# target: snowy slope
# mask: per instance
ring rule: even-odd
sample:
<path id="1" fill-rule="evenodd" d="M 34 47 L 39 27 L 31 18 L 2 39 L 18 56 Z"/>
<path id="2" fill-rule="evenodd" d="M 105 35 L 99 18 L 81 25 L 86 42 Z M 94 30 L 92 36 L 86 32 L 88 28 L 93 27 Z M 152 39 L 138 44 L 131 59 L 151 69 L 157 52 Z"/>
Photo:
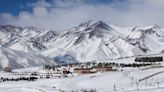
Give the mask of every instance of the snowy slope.
<path id="1" fill-rule="evenodd" d="M 163 51 L 164 47 L 164 29 L 156 25 L 143 26 L 139 27 L 140 26 L 132 27 L 120 27 L 115 25 L 111 25 L 114 29 L 124 35 L 122 36 L 131 44 L 137 47 L 143 51 L 144 52 L 148 54 L 159 53 L 162 51 Z"/>
<path id="2" fill-rule="evenodd" d="M 121 71 L 116 71 L 104 72 L 102 73 L 100 72 L 93 74 L 82 75 L 74 77 L 60 78 L 53 78 L 43 79 L 39 79 L 36 81 L 31 82 L 23 81 L 15 81 L 1 82 L 0 84 L 0 88 L 1 92 L 59 92 L 62 90 L 66 91 L 67 92 L 74 92 L 72 91 L 78 92 L 82 92 L 79 90 L 86 89 L 88 90 L 95 89 L 99 92 L 163 92 L 164 90 L 164 72 L 160 73 L 159 72 L 164 71 L 164 67 L 160 67 L 158 68 L 145 69 L 133 68 L 124 69 Z M 21 75 L 16 75 L 9 73 L 0 72 L 0 77 L 4 77 L 4 76 L 8 78 L 13 78 L 23 76 Z M 33 69 L 35 68 L 31 68 L 26 69 L 19 69 L 15 70 L 18 72 L 27 71 L 31 71 L 31 72 L 35 71 L 39 71 L 39 68 Z M 143 81 L 138 82 L 140 81 L 139 80 L 151 75 L 153 74 L 156 74 L 156 75 L 153 76 Z M 157 81 L 158 83 L 159 81 L 159 89 L 158 86 Z M 137 87 L 137 82 L 138 84 L 138 90 Z M 158 74 L 155 73 L 159 73 L 160 74 Z"/>
<path id="3" fill-rule="evenodd" d="M 35 66 L 40 66 L 50 64 L 55 64 L 55 62 L 48 59 L 40 55 L 36 55 L 31 53 L 19 52 L 21 51 L 15 51 L 7 48 L 1 47 L 0 48 L 0 69 L 1 69 L 7 66 L 11 66 L 13 68 L 23 68 Z"/>
<path id="4" fill-rule="evenodd" d="M 37 39 L 35 39 L 36 37 L 37 36 L 45 31 L 45 30 L 37 28 L 38 27 L 29 27 L 23 28 L 15 26 L 7 25 L 1 25 L 0 28 L 0 44 L 5 47 L 11 48 L 12 49 L 26 52 L 30 51 L 31 52 L 37 52 L 46 48 L 42 43 L 37 41 Z"/>
<path id="5" fill-rule="evenodd" d="M 95 60 L 110 59 L 123 57 L 141 55 L 150 54 L 154 54 L 164 52 L 164 29 L 156 25 L 152 25 L 141 27 L 135 26 L 137 27 L 122 27 L 111 24 L 107 24 L 102 21 L 87 21 L 77 26 L 67 30 L 58 32 L 53 30 L 37 28 L 38 27 L 27 27 L 23 28 L 15 26 L 7 25 L 1 25 L 0 28 L 0 44 L 4 47 L 19 51 L 21 51 L 36 54 L 41 53 L 42 55 L 47 57 L 57 62 L 63 63 L 65 62 L 69 63 L 70 62 L 83 62 Z"/>
<path id="6" fill-rule="evenodd" d="M 86 23 L 81 24 L 77 27 L 72 29 L 72 30 L 61 33 L 57 38 L 55 38 L 49 42 L 50 43 L 46 46 L 50 48 L 42 53 L 47 56 L 51 58 L 55 57 L 60 54 L 61 51 L 63 55 L 63 51 L 66 53 L 68 53 L 77 60 L 82 62 L 87 61 L 103 59 L 116 58 L 135 55 L 144 54 L 142 51 L 126 41 L 122 36 L 123 35 L 119 33 L 105 23 L 101 21 L 97 21 L 99 22 L 91 23 L 89 24 L 88 22 Z"/>
<path id="7" fill-rule="evenodd" d="M 161 52 L 164 48 L 164 30 L 160 29 L 161 28 L 155 25 L 151 25 L 153 26 L 139 27 L 137 27 L 133 29 L 131 33 L 127 38 L 131 44 L 132 43 L 134 45 L 135 45 L 141 49 L 143 49 L 141 50 L 147 53 L 157 53 Z"/>

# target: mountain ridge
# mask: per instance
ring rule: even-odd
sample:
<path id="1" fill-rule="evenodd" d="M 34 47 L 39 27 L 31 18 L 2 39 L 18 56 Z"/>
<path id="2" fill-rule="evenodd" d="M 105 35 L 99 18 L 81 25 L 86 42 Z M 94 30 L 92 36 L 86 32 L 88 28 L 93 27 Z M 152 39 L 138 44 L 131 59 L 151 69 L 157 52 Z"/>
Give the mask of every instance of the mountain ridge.
<path id="1" fill-rule="evenodd" d="M 23 28 L 16 26 L 0 26 L 0 43 L 3 47 L 11 49 L 28 53 L 39 54 L 41 54 L 46 57 L 58 63 L 82 62 L 96 60 L 107 59 L 111 59 L 123 57 L 140 55 L 153 54 L 160 53 L 164 51 L 164 29 L 160 27 L 157 25 L 153 25 L 141 27 L 140 26 L 130 27 L 122 27 L 111 24 L 109 25 L 102 21 L 92 22 L 94 21 L 89 21 L 82 23 L 77 26 L 72 28 L 65 31 L 56 31 L 48 29 L 43 29 L 35 27 L 27 27 Z"/>

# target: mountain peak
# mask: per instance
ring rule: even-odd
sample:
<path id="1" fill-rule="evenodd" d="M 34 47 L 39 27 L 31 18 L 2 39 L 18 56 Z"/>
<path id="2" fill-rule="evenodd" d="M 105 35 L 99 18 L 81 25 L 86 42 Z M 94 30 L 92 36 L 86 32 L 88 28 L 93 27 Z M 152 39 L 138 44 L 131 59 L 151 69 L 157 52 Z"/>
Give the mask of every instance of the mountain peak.
<path id="1" fill-rule="evenodd" d="M 17 26 L 9 25 L 0 25 L 0 30 L 7 31 L 9 32 L 14 30 L 17 31 L 16 29 L 21 30 L 22 30 L 22 28 Z"/>
<path id="2" fill-rule="evenodd" d="M 94 23 L 89 27 L 94 28 L 107 29 L 107 30 L 111 27 L 109 26 L 108 26 L 105 22 L 101 21 L 98 21 Z"/>
<path id="3" fill-rule="evenodd" d="M 15 28 L 17 26 L 9 25 L 0 25 L 0 27 L 5 28 Z"/>
<path id="4" fill-rule="evenodd" d="M 83 22 L 77 27 L 87 27 L 91 24 L 92 20 L 88 20 L 90 21 Z"/>
<path id="5" fill-rule="evenodd" d="M 83 27 L 88 28 L 86 27 L 95 28 L 101 28 L 106 29 L 110 27 L 104 22 L 100 20 L 101 21 L 95 21 L 97 22 L 90 20 L 85 22 L 84 22 L 79 25 L 78 27 Z"/>

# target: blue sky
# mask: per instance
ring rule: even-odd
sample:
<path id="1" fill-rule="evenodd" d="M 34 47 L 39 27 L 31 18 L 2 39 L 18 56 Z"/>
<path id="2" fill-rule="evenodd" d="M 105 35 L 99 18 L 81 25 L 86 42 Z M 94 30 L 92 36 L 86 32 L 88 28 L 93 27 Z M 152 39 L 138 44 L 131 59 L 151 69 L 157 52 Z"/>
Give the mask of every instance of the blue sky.
<path id="1" fill-rule="evenodd" d="M 122 26 L 142 26 L 154 24 L 164 27 L 164 4 L 163 0 L 0 0 L 0 25 L 8 24 L 25 27 L 28 26 L 35 26 L 43 28 L 47 28 L 57 30 L 61 30 L 70 28 L 74 26 L 76 26 L 82 22 L 85 22 L 89 20 L 97 21 L 101 20 L 109 24 L 114 24 Z"/>
<path id="2" fill-rule="evenodd" d="M 31 5 L 27 5 L 31 3 L 35 3 L 39 0 L 0 0 L 0 13 L 10 13 L 16 16 L 17 14 L 18 16 L 21 11 L 27 11 L 32 12 L 32 7 L 29 6 Z M 114 1 L 112 0 L 87 0 L 86 3 L 94 5 L 101 4 L 108 4 Z M 47 2 L 51 3 L 54 1 L 52 0 L 46 0 Z"/>
<path id="3" fill-rule="evenodd" d="M 37 1 L 35 0 L 0 0 L 0 13 L 10 13 L 14 15 L 18 15 L 20 11 L 32 11 L 32 8 L 27 6 L 27 3 L 31 3 Z"/>

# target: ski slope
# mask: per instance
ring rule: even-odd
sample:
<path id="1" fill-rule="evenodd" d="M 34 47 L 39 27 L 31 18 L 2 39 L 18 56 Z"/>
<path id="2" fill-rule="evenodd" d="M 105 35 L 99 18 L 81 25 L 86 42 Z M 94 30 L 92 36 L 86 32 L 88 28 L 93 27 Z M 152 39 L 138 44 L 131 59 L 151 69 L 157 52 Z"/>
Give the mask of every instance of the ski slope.
<path id="1" fill-rule="evenodd" d="M 122 70 L 124 71 L 115 71 L 100 73 L 100 72 L 95 74 L 83 75 L 75 77 L 61 78 L 44 79 L 40 79 L 36 81 L 32 82 L 21 81 L 15 82 L 1 82 L 0 85 L 0 91 L 3 92 L 28 92 L 60 92 L 60 90 L 64 90 L 68 92 L 84 89 L 95 89 L 99 92 L 116 92 L 113 90 L 116 90 L 118 92 L 162 92 L 164 91 L 164 74 L 163 72 L 158 74 L 155 73 L 158 73 L 160 71 L 164 71 L 164 67 L 159 67 L 161 68 L 142 69 L 134 68 L 127 68 Z M 12 77 L 13 75 L 9 73 L 0 72 L 0 76 Z M 140 82 L 138 82 L 139 80 L 151 75 L 153 74 L 157 74 L 153 76 L 147 79 L 146 78 L 147 82 L 145 85 L 145 80 Z M 14 71 L 24 71 L 27 69 L 18 69 Z M 31 68 L 31 71 L 33 70 L 37 70 L 40 68 Z M 159 81 L 159 89 L 157 83 L 155 82 Z M 135 83 L 138 83 L 138 91 L 137 88 L 137 84 Z M 30 68 L 26 70 L 29 71 L 30 69 Z"/>

